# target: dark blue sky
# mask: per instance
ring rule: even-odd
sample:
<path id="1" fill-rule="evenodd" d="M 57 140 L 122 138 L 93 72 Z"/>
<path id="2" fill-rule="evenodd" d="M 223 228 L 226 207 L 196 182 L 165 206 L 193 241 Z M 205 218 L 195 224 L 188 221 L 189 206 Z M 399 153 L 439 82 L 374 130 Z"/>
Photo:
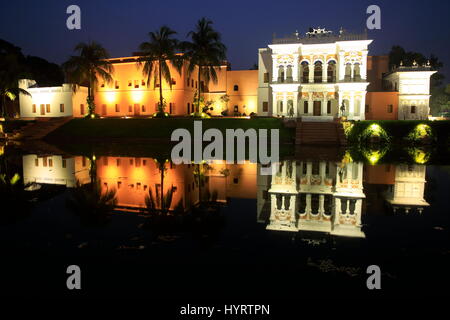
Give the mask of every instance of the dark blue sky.
<path id="1" fill-rule="evenodd" d="M 165 23 L 179 33 L 178 38 L 183 39 L 199 18 L 205 16 L 213 20 L 215 28 L 222 33 L 224 42 L 228 48 L 228 57 L 233 69 L 243 69 L 251 67 L 257 60 L 257 49 L 268 45 L 274 32 L 278 35 L 284 35 L 297 30 L 303 34 L 309 26 L 319 26 L 336 31 L 342 26 L 349 30 L 364 30 L 367 17 L 366 8 L 373 3 L 381 7 L 382 30 L 369 31 L 370 38 L 374 40 L 368 50 L 371 55 L 388 53 L 391 46 L 397 44 L 408 50 L 418 51 L 428 55 L 434 52 L 444 63 L 445 80 L 450 83 L 450 0 L 444 0 L 395 0 L 349 1 L 345 0 L 323 1 L 283 1 L 211 0 L 207 1 L 187 0 L 182 1 L 170 0 L 165 1 L 139 0 L 118 1 L 110 0 L 31 0 L 27 1 L 0 1 L 0 37 L 21 47 L 25 54 L 41 56 L 52 62 L 61 63 L 67 59 L 76 43 L 88 40 L 96 40 L 103 44 L 113 57 L 131 55 L 142 41 L 147 40 L 147 33 L 156 29 Z M 66 7 L 71 4 L 78 4 L 82 9 L 82 29 L 78 31 L 69 31 L 66 27 Z"/>

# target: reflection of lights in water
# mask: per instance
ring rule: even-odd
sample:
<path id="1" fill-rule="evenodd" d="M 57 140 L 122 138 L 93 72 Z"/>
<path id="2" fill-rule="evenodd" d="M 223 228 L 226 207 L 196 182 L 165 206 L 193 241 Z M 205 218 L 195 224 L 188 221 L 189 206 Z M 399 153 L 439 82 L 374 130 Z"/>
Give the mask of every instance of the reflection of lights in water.
<path id="1" fill-rule="evenodd" d="M 420 164 L 425 164 L 428 162 L 430 155 L 430 153 L 420 149 L 416 148 L 409 150 L 409 153 L 415 162 L 415 163 Z"/>

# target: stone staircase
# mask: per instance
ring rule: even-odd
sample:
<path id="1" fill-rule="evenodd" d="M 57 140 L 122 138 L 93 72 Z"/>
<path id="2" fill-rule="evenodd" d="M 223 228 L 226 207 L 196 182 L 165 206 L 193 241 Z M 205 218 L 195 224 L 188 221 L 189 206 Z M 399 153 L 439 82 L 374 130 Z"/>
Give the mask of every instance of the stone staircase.
<path id="1" fill-rule="evenodd" d="M 37 118 L 35 122 L 27 125 L 14 132 L 11 136 L 8 136 L 9 139 L 14 140 L 38 140 L 42 139 L 50 133 L 59 127 L 63 125 L 72 119 L 72 117 L 61 117 L 57 118 Z"/>
<path id="2" fill-rule="evenodd" d="M 297 122 L 296 131 L 296 139 L 295 141 L 297 145 L 346 145 L 347 141 L 345 135 L 342 125 L 338 122 L 302 122 L 300 118 Z"/>

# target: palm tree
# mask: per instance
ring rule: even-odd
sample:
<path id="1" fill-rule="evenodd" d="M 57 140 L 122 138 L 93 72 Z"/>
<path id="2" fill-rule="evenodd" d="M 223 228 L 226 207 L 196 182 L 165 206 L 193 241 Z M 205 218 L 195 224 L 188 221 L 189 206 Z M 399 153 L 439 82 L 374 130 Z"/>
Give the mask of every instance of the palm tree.
<path id="1" fill-rule="evenodd" d="M 78 85 L 88 85 L 88 93 L 87 102 L 90 115 L 95 114 L 94 93 L 97 82 L 98 84 L 99 77 L 108 83 L 112 83 L 113 80 L 112 75 L 114 69 L 110 61 L 108 61 L 109 55 L 106 49 L 102 47 L 99 43 L 93 41 L 88 43 L 79 43 L 74 50 L 80 54 L 76 56 L 71 56 L 69 60 L 62 65 L 64 71 L 69 82 Z M 76 90 L 76 86 L 74 86 L 74 90 Z"/>
<path id="2" fill-rule="evenodd" d="M 212 21 L 202 17 L 198 22 L 194 31 L 190 31 L 187 36 L 191 38 L 191 42 L 185 42 L 182 44 L 182 48 L 185 54 L 185 58 L 189 61 L 187 70 L 190 77 L 196 68 L 198 69 L 198 78 L 196 110 L 197 114 L 199 111 L 202 87 L 201 82 L 203 78 L 207 84 L 211 80 L 215 83 L 217 83 L 217 77 L 216 68 L 221 66 L 226 58 L 226 46 L 221 41 L 221 35 L 211 27 Z"/>
<path id="3" fill-rule="evenodd" d="M 6 103 L 7 99 L 13 101 L 21 94 L 31 96 L 29 92 L 22 88 L 20 88 L 18 82 L 22 75 L 24 75 L 24 68 L 19 62 L 18 56 L 12 53 L 7 53 L 5 54 L 0 54 L 0 85 L 1 113 L 2 117 L 6 117 Z"/>
<path id="4" fill-rule="evenodd" d="M 173 66 L 181 75 L 181 72 L 183 57 L 176 52 L 179 47 L 179 41 L 171 37 L 177 33 L 166 26 L 162 26 L 160 29 L 154 32 L 149 32 L 150 41 L 141 43 L 139 48 L 143 55 L 138 62 L 139 67 L 143 66 L 143 74 L 147 79 L 147 85 L 148 87 L 152 77 L 155 83 L 159 83 L 160 103 L 159 101 L 158 113 L 160 114 L 164 112 L 163 86 L 162 82 L 163 78 L 169 85 L 172 89 L 172 78 L 170 70 L 170 66 Z"/>

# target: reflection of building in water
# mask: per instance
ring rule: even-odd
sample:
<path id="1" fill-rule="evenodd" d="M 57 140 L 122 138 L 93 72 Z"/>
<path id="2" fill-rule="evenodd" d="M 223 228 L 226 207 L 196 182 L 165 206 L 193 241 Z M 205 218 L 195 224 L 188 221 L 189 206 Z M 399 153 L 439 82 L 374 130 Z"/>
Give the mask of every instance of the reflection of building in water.
<path id="1" fill-rule="evenodd" d="M 390 186 L 386 194 L 386 200 L 392 205 L 394 212 L 400 208 L 404 208 L 407 214 L 411 208 L 417 208 L 418 212 L 422 212 L 424 206 L 429 206 L 429 204 L 424 198 L 424 192 L 426 180 L 425 181 L 426 171 L 426 166 L 414 164 L 414 165 L 401 164 L 396 166 L 395 175 L 395 184 Z"/>
<path id="2" fill-rule="evenodd" d="M 362 199 L 366 197 L 363 192 L 362 179 L 363 163 L 353 162 L 338 165 L 334 162 L 320 161 L 284 161 L 279 164 L 276 174 L 272 178 L 268 192 L 258 191 L 258 221 L 264 220 L 264 210 L 270 202 L 270 217 L 267 229 L 276 230 L 296 231 L 300 230 L 328 232 L 335 235 L 358 237 L 364 237 L 361 228 L 361 219 Z M 264 188 L 264 184 L 262 183 L 257 186 Z"/>
<path id="3" fill-rule="evenodd" d="M 224 202 L 228 197 L 245 198 L 255 198 L 256 190 L 256 164 L 249 163 L 232 165 L 219 162 L 198 165 L 192 164 L 174 165 L 168 161 L 161 163 L 151 158 L 109 157 L 101 157 L 96 161 L 97 176 L 104 188 L 113 188 L 117 189 L 118 206 L 125 209 L 140 208 L 145 208 L 145 198 L 151 189 L 153 195 L 161 193 L 161 186 L 163 186 L 163 194 L 167 194 L 169 190 L 173 191 L 172 201 L 169 209 L 174 210 L 179 204 L 186 210 L 198 203 L 200 189 L 202 194 L 202 200 L 210 200 Z M 198 186 L 199 176 L 201 176 L 202 185 Z M 164 174 L 162 174 L 162 169 L 164 167 Z"/>
<path id="4" fill-rule="evenodd" d="M 65 157 L 57 155 L 41 156 L 33 154 L 23 156 L 23 169 L 24 183 L 54 184 L 61 185 L 65 185 L 68 187 L 75 187 L 77 179 L 83 184 L 90 182 L 89 172 L 90 164 L 88 158 L 80 156 L 72 157 Z"/>

